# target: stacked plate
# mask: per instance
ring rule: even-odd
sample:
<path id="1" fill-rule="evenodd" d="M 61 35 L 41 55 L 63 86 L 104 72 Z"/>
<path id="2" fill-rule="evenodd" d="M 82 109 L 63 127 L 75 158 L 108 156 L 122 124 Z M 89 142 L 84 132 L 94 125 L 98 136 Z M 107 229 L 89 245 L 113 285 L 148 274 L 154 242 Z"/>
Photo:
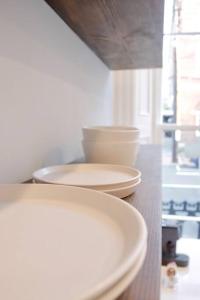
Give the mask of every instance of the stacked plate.
<path id="1" fill-rule="evenodd" d="M 82 144 L 85 156 L 87 162 L 94 163 L 99 163 L 122 164 L 132 166 L 134 165 L 136 160 L 139 148 L 139 129 L 134 127 L 116 126 L 98 126 L 94 127 L 86 127 L 82 129 L 83 133 L 83 137 Z"/>
<path id="2" fill-rule="evenodd" d="M 138 211 L 128 204 L 115 197 L 89 189 L 43 184 L 1 185 L 0 186 L 0 241 L 1 245 L 0 266 L 0 277 L 1 281 L 0 298 L 10 300 L 17 299 L 24 300 L 28 299 L 69 300 L 112 300 L 119 296 L 135 277 L 142 265 L 145 257 L 147 244 L 147 230 L 143 218 Z"/>
<path id="3" fill-rule="evenodd" d="M 97 164 L 70 164 L 68 165 L 63 165 L 53 166 L 41 169 L 33 173 L 33 179 L 38 183 L 45 183 L 58 184 L 72 186 L 78 186 L 101 191 L 118 197 L 123 198 L 135 192 L 137 188 L 141 181 L 141 172 L 134 168 L 121 165 Z"/>

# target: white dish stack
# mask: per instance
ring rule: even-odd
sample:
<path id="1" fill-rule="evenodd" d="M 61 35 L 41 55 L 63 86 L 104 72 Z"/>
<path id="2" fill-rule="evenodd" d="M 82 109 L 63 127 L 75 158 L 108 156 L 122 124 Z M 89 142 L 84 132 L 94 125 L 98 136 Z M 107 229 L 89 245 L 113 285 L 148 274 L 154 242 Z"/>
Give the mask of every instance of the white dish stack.
<path id="1" fill-rule="evenodd" d="M 128 286 L 136 276 L 143 264 L 147 247 L 147 227 L 141 214 L 131 205 L 112 196 L 92 190 L 68 186 L 48 184 L 15 184 L 11 185 L 1 185 L 0 200 L 2 207 L 7 209 L 0 209 L 0 224 L 1 254 L 0 259 L 1 299 L 11 300 L 16 299 L 25 300 L 29 299 L 68 300 L 112 300 L 117 298 Z"/>
<path id="2" fill-rule="evenodd" d="M 134 127 L 118 126 L 97 126 L 95 127 L 86 127 L 82 128 L 83 136 L 82 144 L 86 160 L 86 162 L 93 163 L 100 163 L 117 164 L 130 166 L 134 166 L 136 161 L 139 149 L 139 129 Z"/>
<path id="3" fill-rule="evenodd" d="M 33 178 L 36 183 L 46 183 L 63 185 L 74 186 L 82 187 L 104 192 L 105 193 L 122 198 L 126 197 L 135 192 L 138 186 L 141 182 L 141 172 L 134 168 L 128 167 L 123 165 L 99 164 L 92 164 L 88 163 L 86 164 L 73 164 L 54 166 L 49 167 L 38 170 L 33 173 Z"/>

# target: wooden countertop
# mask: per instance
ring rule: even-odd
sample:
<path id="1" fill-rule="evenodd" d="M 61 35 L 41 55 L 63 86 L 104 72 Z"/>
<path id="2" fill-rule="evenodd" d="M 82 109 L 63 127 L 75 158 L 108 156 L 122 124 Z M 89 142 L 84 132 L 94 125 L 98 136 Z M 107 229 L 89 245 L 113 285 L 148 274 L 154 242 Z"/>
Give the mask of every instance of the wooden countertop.
<path id="1" fill-rule="evenodd" d="M 147 253 L 143 267 L 133 282 L 129 287 L 117 300 L 156 300 L 160 299 L 160 283 L 161 261 L 161 150 L 160 146 L 154 145 L 145 145 L 141 147 L 136 167 L 142 172 L 142 183 L 138 188 L 136 193 L 125 199 L 141 212 L 146 222 L 148 231 L 148 246 Z"/>

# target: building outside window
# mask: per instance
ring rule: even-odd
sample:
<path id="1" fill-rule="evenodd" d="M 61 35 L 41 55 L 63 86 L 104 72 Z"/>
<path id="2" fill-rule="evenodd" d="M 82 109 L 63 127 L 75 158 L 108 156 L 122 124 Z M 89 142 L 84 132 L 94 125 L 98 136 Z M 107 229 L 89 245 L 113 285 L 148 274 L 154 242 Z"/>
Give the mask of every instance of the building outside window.
<path id="1" fill-rule="evenodd" d="M 200 124 L 200 21 L 199 17 L 200 5 L 200 0 L 167 0 L 165 7 L 164 42 L 163 43 L 163 74 L 162 101 L 163 140 L 164 144 L 163 151 L 163 218 L 173 221 L 178 221 L 182 229 L 182 236 L 200 238 L 200 132 L 199 128 Z"/>

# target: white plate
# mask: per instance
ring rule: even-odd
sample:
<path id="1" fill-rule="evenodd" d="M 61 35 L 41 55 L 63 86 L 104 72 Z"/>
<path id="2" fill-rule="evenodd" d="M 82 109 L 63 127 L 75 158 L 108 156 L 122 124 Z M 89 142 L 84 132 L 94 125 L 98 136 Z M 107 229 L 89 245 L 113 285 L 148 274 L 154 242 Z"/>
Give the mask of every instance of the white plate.
<path id="1" fill-rule="evenodd" d="M 38 182 L 76 186 L 98 189 L 112 189 L 116 187 L 121 187 L 129 185 L 135 183 L 141 176 L 141 172 L 134 168 L 119 165 L 101 164 L 69 164 L 67 165 L 63 165 L 53 166 L 41 169 L 33 173 L 33 178 Z"/>
<path id="2" fill-rule="evenodd" d="M 117 188 L 109 190 L 103 190 L 103 192 L 104 192 L 111 195 L 121 198 L 124 198 L 130 195 L 135 192 L 138 186 L 141 182 L 141 179 L 137 179 L 139 180 L 135 183 L 131 185 L 129 185 L 126 187 Z"/>
<path id="3" fill-rule="evenodd" d="M 146 254 L 147 247 L 144 246 L 144 248 L 141 252 L 135 265 L 131 269 L 131 270 L 126 273 L 117 283 L 95 300 L 113 300 L 115 299 L 122 294 L 123 290 L 124 292 L 125 290 L 135 278 L 140 270 L 144 262 Z"/>
<path id="4" fill-rule="evenodd" d="M 18 299 L 22 300 L 29 299 L 67 300 L 94 299 L 110 288 L 126 274 L 135 263 L 139 254 L 144 247 L 147 239 L 147 233 L 145 223 L 138 211 L 128 204 L 113 196 L 87 189 L 53 185 L 26 184 L 22 185 L 0 185 L 0 242 L 1 246 L 0 265 L 0 298 L 8 300 Z"/>

